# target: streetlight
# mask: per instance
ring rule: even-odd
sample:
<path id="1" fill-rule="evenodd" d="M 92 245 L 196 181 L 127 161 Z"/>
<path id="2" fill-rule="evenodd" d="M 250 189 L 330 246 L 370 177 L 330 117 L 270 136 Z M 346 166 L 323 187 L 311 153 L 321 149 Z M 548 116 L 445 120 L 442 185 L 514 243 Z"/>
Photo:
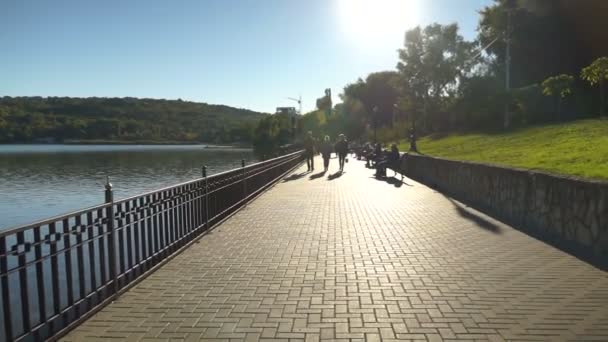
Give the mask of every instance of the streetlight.
<path id="1" fill-rule="evenodd" d="M 374 118 L 373 116 L 374 134 L 374 144 L 378 143 L 377 142 L 377 118 L 378 112 L 379 110 L 377 106 L 374 106 L 373 108 Z"/>
<path id="2" fill-rule="evenodd" d="M 519 9 L 517 4 L 515 0 L 507 0 L 506 5 L 507 22 L 507 26 L 505 34 L 506 51 L 505 62 L 505 86 L 507 94 L 509 94 L 511 89 L 511 58 L 512 28 L 512 13 L 517 11 Z M 509 106 L 509 101 L 505 105 L 504 124 L 504 128 L 507 129 L 509 128 L 511 119 L 510 115 Z"/>
<path id="3" fill-rule="evenodd" d="M 417 151 L 416 140 L 415 123 L 415 119 L 414 115 L 415 111 L 414 109 L 412 112 L 411 110 L 411 116 L 412 114 L 410 121 L 411 125 L 409 138 L 410 144 L 410 151 L 413 152 L 419 152 Z M 397 104 L 394 104 L 395 111 L 398 113 L 399 109 Z"/>
<path id="4" fill-rule="evenodd" d="M 410 138 L 410 151 L 413 152 L 419 152 L 417 151 L 416 138 L 416 133 L 415 118 L 413 115 L 415 114 L 412 114 L 412 124 Z M 411 112 L 414 113 L 414 112 L 415 111 Z"/>

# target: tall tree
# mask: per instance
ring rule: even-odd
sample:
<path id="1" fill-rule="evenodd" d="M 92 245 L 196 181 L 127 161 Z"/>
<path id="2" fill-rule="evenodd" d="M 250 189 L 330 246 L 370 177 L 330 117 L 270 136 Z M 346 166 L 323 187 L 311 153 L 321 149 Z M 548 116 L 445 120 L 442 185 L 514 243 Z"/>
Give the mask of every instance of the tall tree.
<path id="1" fill-rule="evenodd" d="M 608 46 L 604 43 L 608 37 L 608 30 L 601 29 L 605 24 L 605 17 L 608 10 L 608 1 L 586 0 L 494 0 L 493 4 L 481 10 L 478 31 L 478 39 L 483 47 L 491 43 L 487 50 L 493 58 L 493 69 L 501 78 L 505 73 L 507 38 L 510 37 L 511 71 L 511 85 L 516 88 L 540 83 L 548 77 L 562 73 L 575 74 L 592 60 L 608 53 Z"/>
<path id="2" fill-rule="evenodd" d="M 347 85 L 344 89 L 342 99 L 345 103 L 347 108 L 351 108 L 355 115 L 361 115 L 362 123 L 367 124 L 372 128 L 376 128 L 391 125 L 394 111 L 393 106 L 397 103 L 399 94 L 398 83 L 399 82 L 398 73 L 391 71 L 384 71 L 370 74 L 364 81 L 360 78 L 357 82 Z"/>
<path id="3" fill-rule="evenodd" d="M 608 80 L 608 57 L 603 57 L 596 60 L 590 65 L 584 68 L 581 73 L 581 77 L 592 85 L 599 84 L 600 94 L 600 115 L 604 117 L 605 111 L 605 94 L 604 85 L 606 80 Z"/>
<path id="4" fill-rule="evenodd" d="M 422 103 L 423 124 L 429 129 L 429 114 L 442 112 L 446 99 L 455 95 L 460 78 L 469 72 L 473 65 L 473 56 L 475 43 L 465 41 L 463 37 L 458 34 L 458 24 L 445 25 L 433 24 L 423 28 L 418 27 L 406 32 L 404 48 L 399 50 L 400 61 L 397 66 L 402 81 L 416 98 L 418 103 Z M 434 124 L 441 126 L 441 120 L 446 118 L 437 117 Z"/>

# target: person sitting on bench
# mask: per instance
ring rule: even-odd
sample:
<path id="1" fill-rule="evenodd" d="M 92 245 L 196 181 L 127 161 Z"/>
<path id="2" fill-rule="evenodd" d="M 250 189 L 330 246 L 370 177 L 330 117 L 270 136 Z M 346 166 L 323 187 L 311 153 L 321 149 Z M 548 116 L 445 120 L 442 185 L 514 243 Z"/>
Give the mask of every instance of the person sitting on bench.
<path id="1" fill-rule="evenodd" d="M 382 160 L 383 154 L 382 147 L 380 143 L 376 143 L 375 147 L 373 152 L 369 153 L 366 157 L 366 165 L 367 167 L 371 167 L 375 165 L 380 161 Z"/>
<path id="2" fill-rule="evenodd" d="M 392 168 L 394 169 L 399 167 L 400 154 L 398 148 L 396 144 L 391 144 L 391 150 L 388 154 L 387 158 L 386 158 L 381 161 L 376 163 L 376 177 L 386 177 L 386 168 Z"/>

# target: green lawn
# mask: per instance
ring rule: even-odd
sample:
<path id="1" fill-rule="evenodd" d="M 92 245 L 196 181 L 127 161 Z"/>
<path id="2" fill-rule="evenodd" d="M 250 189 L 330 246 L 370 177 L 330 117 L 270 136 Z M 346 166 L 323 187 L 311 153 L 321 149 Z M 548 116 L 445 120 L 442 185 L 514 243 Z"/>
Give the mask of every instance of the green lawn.
<path id="1" fill-rule="evenodd" d="M 451 159 L 473 161 L 531 169 L 547 171 L 553 173 L 608 180 L 608 120 L 585 120 L 571 123 L 532 127 L 502 134 L 470 134 L 428 137 L 423 138 L 418 141 L 418 150 L 424 154 Z M 400 147 L 404 151 L 408 149 L 409 144 L 403 142 Z"/>

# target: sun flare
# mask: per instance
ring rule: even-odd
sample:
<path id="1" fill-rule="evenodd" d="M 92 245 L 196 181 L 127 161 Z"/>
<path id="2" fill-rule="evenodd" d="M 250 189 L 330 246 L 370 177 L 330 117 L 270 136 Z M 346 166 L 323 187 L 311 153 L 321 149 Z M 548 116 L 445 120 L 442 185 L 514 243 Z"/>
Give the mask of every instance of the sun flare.
<path id="1" fill-rule="evenodd" d="M 418 0 L 338 0 L 337 12 L 341 29 L 350 39 L 354 40 L 356 45 L 366 48 L 377 46 L 401 44 L 406 30 L 418 24 L 419 12 L 420 8 Z"/>

